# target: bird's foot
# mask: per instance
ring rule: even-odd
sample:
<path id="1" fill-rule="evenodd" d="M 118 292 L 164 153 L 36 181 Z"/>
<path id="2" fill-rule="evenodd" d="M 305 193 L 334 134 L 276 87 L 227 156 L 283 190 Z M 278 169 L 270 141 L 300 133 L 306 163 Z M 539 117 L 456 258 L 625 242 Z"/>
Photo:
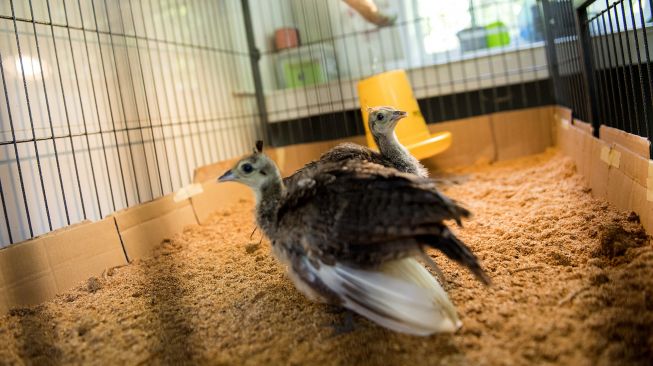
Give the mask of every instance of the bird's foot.
<path id="1" fill-rule="evenodd" d="M 327 325 L 333 329 L 333 331 L 330 337 L 334 337 L 353 332 L 356 328 L 356 324 L 354 320 L 354 314 L 350 310 L 342 308 L 345 311 L 340 311 L 344 313 L 342 319 L 339 321 L 335 321 Z"/>
<path id="2" fill-rule="evenodd" d="M 326 309 L 325 311 L 330 314 L 340 314 L 348 310 L 344 307 L 339 305 L 326 304 Z"/>

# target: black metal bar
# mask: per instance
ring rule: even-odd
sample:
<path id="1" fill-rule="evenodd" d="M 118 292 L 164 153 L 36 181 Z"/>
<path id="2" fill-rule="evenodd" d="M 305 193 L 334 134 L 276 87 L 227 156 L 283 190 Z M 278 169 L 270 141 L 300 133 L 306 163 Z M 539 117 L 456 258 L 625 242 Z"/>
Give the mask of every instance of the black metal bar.
<path id="1" fill-rule="evenodd" d="M 192 166 L 198 164 L 198 160 L 195 149 L 192 144 L 190 149 L 193 159 L 191 160 L 189 156 L 189 150 L 185 138 L 180 139 L 182 153 L 183 152 L 187 170 L 180 177 L 180 186 L 184 185 L 192 174 Z M 173 92 L 172 97 L 175 106 L 175 110 L 177 114 L 176 119 L 181 119 L 182 114 L 180 106 L 179 98 L 182 97 L 184 109 L 188 115 L 188 104 L 184 95 L 179 95 Z M 183 78 L 179 77 L 177 80 L 173 67 L 170 71 L 170 78 L 172 82 L 172 86 L 171 90 L 176 90 L 175 86 L 177 82 L 182 85 L 184 89 L 188 90 L 183 82 Z M 166 30 L 170 26 L 164 22 L 165 12 L 162 6 L 158 8 L 161 16 L 162 37 L 167 38 L 168 36 Z M 170 65 L 175 64 L 179 70 L 179 62 L 178 58 L 170 56 L 169 46 L 166 50 L 167 60 Z M 153 22 L 154 26 L 154 36 L 158 37 L 156 22 Z M 159 59 L 160 65 L 163 65 L 160 48 L 156 47 L 159 51 Z M 157 1 L 150 2 L 150 13 L 154 12 L 153 4 Z M 163 68 L 161 68 L 161 75 L 163 81 L 165 79 Z M 175 125 L 172 128 L 172 135 L 176 137 L 174 130 Z M 171 121 L 175 119 L 170 112 L 170 116 Z M 176 125 L 183 131 L 182 126 Z"/>
<path id="2" fill-rule="evenodd" d="M 129 62 L 128 68 L 128 73 L 132 91 L 138 124 L 138 130 L 140 137 L 146 174 L 150 189 L 150 199 L 155 199 L 154 188 L 152 182 L 144 138 L 143 130 L 149 123 L 152 136 L 154 132 L 151 126 L 151 117 L 149 107 L 149 102 L 147 98 L 147 92 L 145 88 L 145 83 L 140 55 L 140 50 L 138 46 L 138 40 L 135 38 L 137 57 L 138 62 L 136 64 L 139 68 L 140 78 L 143 84 L 143 91 L 145 98 L 145 103 L 147 122 L 142 120 L 139 110 L 138 101 L 136 97 L 137 92 L 136 83 L 137 82 L 131 69 L 132 64 L 126 37 L 124 37 L 126 55 Z M 163 188 L 162 175 L 160 170 L 158 154 L 156 145 L 156 141 L 153 137 L 153 147 L 154 153 L 155 169 L 159 184 L 159 196 L 163 195 Z M 125 30 L 125 21 L 122 14 L 123 12 L 120 0 L 118 1 L 117 11 L 123 31 Z M 107 10 L 107 19 L 110 19 L 110 17 Z M 134 32 L 137 31 L 134 24 Z M 127 120 L 125 113 L 125 124 Z M 144 128 L 143 123 L 147 124 Z M 105 8 L 107 7 L 105 0 Z"/>
<path id="3" fill-rule="evenodd" d="M 633 132 L 629 125 L 632 120 L 628 106 L 629 102 L 628 92 L 623 93 L 623 89 L 626 89 L 625 70 L 625 61 L 623 64 L 623 72 L 618 72 L 619 67 L 619 54 L 624 62 L 623 48 L 621 46 L 621 54 L 619 51 L 616 38 L 619 38 L 619 42 L 621 45 L 621 38 L 617 21 L 617 32 L 614 31 L 613 26 L 612 10 L 616 9 L 617 1 L 610 6 L 610 0 L 606 0 L 606 5 L 608 9 L 607 13 L 610 26 L 610 30 L 615 60 L 614 68 L 617 75 L 618 85 L 618 94 L 620 98 L 619 102 L 622 113 L 621 117 L 622 129 L 627 132 Z M 626 96 L 626 103 L 623 103 L 623 96 Z"/>
<path id="4" fill-rule="evenodd" d="M 312 24 L 308 24 L 306 16 L 305 2 L 299 2 L 301 9 L 303 28 L 306 29 L 310 29 L 315 26 Z M 321 136 L 325 135 L 324 129 L 322 124 L 322 118 L 313 118 L 310 115 L 309 119 L 313 119 L 317 125 L 318 134 Z M 319 100 L 318 86 L 311 86 L 314 92 L 316 100 Z M 309 56 L 309 59 L 314 59 L 313 54 L 312 48 L 309 43 L 309 46 L 307 48 Z M 306 97 L 307 103 L 309 99 L 309 88 L 305 86 L 303 87 Z M 316 44 L 319 44 L 320 40 L 316 41 Z M 301 51 L 300 53 L 300 61 L 301 59 Z M 315 75 L 313 75 L 313 79 L 315 79 Z M 318 115 L 319 113 L 319 107 L 318 109 Z M 312 125 L 315 126 L 315 124 Z"/>
<path id="5" fill-rule="evenodd" d="M 588 118 L 593 127 L 593 135 L 599 137 L 600 121 L 597 115 L 597 109 L 598 99 L 596 95 L 596 88 L 594 84 L 594 68 L 591 57 L 593 53 L 592 46 L 591 37 L 587 23 L 587 9 L 584 7 L 576 9 L 576 30 L 579 37 L 579 45 L 578 49 L 581 62 L 584 86 L 587 91 L 585 98 L 586 107 L 589 114 Z"/>
<path id="6" fill-rule="evenodd" d="M 66 192 L 64 187 L 63 178 L 57 145 L 53 139 L 53 145 L 56 167 L 58 174 L 58 179 L 61 191 L 63 205 L 67 225 L 70 225 L 71 221 L 66 196 Z M 49 99 L 45 82 L 42 83 L 47 115 L 51 135 L 54 136 L 54 129 Z M 37 54 L 37 58 L 40 65 L 43 65 L 38 34 L 36 28 L 36 24 L 32 21 L 32 27 L 34 34 L 35 43 Z M 32 0 L 29 0 L 30 15 L 34 20 L 34 14 Z M 45 81 L 45 75 L 42 66 L 40 69 L 41 78 Z"/>
<path id="7" fill-rule="evenodd" d="M 55 62 L 57 66 L 58 77 L 62 98 L 61 104 L 63 105 L 65 118 L 68 131 L 68 134 L 71 135 L 71 131 L 70 118 L 65 96 L 66 95 L 62 77 L 61 66 L 55 34 L 53 25 L 49 27 L 51 32 L 55 58 Z M 71 146 L 72 156 L 74 167 L 75 175 L 79 193 L 79 197 L 82 209 L 83 218 L 87 219 L 88 217 L 84 200 L 82 186 L 78 166 L 77 157 L 77 153 L 75 150 L 74 142 L 72 137 L 69 138 Z M 52 17 L 49 1 L 46 1 L 46 4 L 48 12 L 48 17 L 51 23 Z M 54 131 L 50 130 L 53 137 L 54 137 Z M 33 11 L 32 12 L 32 18 L 34 18 Z M 52 144 L 56 146 L 56 141 Z M 36 30 L 33 31 L 36 35 Z M 65 197 L 63 202 L 66 202 Z M 64 12 L 65 10 L 65 4 L 64 6 Z"/>
<path id="8" fill-rule="evenodd" d="M 620 0 L 621 8 L 621 19 L 624 23 L 624 34 L 626 38 L 626 51 L 628 55 L 628 63 L 626 62 L 626 58 L 623 56 L 624 72 L 628 69 L 629 82 L 627 83 L 631 86 L 630 94 L 627 93 L 629 105 L 629 109 L 632 109 L 634 115 L 634 119 L 631 119 L 631 132 L 640 135 L 639 121 L 640 122 L 638 110 L 640 108 L 636 103 L 637 95 L 634 84 L 633 67 L 632 51 L 630 45 L 630 40 L 628 34 L 629 33 L 627 24 L 624 1 Z M 622 33 L 619 24 L 619 19 L 617 14 L 619 7 L 615 13 L 615 17 L 617 17 L 617 27 L 620 34 L 620 39 L 622 51 L 622 56 L 624 52 L 621 36 Z M 634 99 L 630 102 L 630 96 Z"/>
<path id="9" fill-rule="evenodd" d="M 40 25 L 72 30 L 77 30 L 85 32 L 97 33 L 103 35 L 112 35 L 116 37 L 132 38 L 136 39 L 181 47 L 203 49 L 207 51 L 242 56 L 248 56 L 249 54 L 245 52 L 241 52 L 234 50 L 224 49 L 193 44 L 181 43 L 165 39 L 143 37 L 135 35 L 105 31 L 99 29 L 87 28 L 83 26 L 79 27 L 69 24 L 65 24 L 53 23 L 51 20 L 47 22 L 24 18 L 16 17 L 15 20 L 21 23 L 34 23 Z M 14 21 L 14 17 L 0 14 L 0 19 L 10 20 Z"/>
<path id="10" fill-rule="evenodd" d="M 150 132 L 152 136 L 155 158 L 160 187 L 160 194 L 164 195 L 166 191 L 164 189 L 163 181 L 159 158 L 157 150 L 156 141 L 152 120 L 153 120 L 149 102 L 142 58 L 139 45 L 138 44 L 138 39 L 135 39 L 136 45 L 138 64 L 141 77 L 141 81 L 143 85 L 143 91 L 146 103 L 145 102 L 147 117 L 149 122 Z M 129 0 L 128 4 L 129 6 L 131 20 L 134 27 L 134 32 L 136 35 L 136 24 L 133 11 L 132 0 Z M 165 135 L 162 128 L 163 146 L 167 162 L 168 156 L 168 150 Z M 171 187 L 170 191 L 174 190 L 172 182 L 172 176 L 169 163 L 166 163 L 167 171 Z M 150 62 L 150 68 L 152 80 L 154 81 L 152 66 Z M 159 108 L 157 95 L 155 98 L 157 109 Z M 121 20 L 123 20 L 123 30 L 124 28 L 124 21 L 122 15 L 122 9 L 120 13 Z M 156 95 L 156 87 L 153 88 Z M 143 138 L 143 146 L 145 146 L 145 142 Z M 145 24 L 142 25 L 145 29 Z"/>
<path id="11" fill-rule="evenodd" d="M 228 129 L 238 129 L 247 126 L 247 123 L 241 124 L 236 124 L 227 128 L 223 127 L 217 127 L 204 132 L 211 132 L 224 131 Z M 193 135 L 190 133 L 184 133 L 182 132 L 174 137 L 190 137 Z M 16 144 L 19 144 L 27 142 L 33 142 L 33 139 L 23 141 L 21 140 L 16 141 Z M 50 138 L 45 138 L 41 139 L 37 139 L 37 141 L 47 141 L 52 139 Z M 130 146 L 126 143 L 122 143 L 124 144 L 119 144 L 120 147 L 126 147 Z M 84 134 L 74 134 L 73 137 L 77 137 L 84 136 Z M 145 143 L 154 142 L 149 139 L 145 139 Z M 46 157 L 51 155 L 45 154 L 41 154 L 40 157 Z M 68 136 L 64 136 L 62 137 L 57 137 L 63 139 L 68 138 Z M 89 133 L 89 135 L 96 135 L 100 133 Z M 24 156 L 22 160 L 30 158 L 28 156 Z M 157 141 L 163 141 L 163 139 L 157 139 Z M 103 132 L 104 134 L 108 134 L 110 132 Z M 1 162 L 6 162 L 9 160 L 0 161 Z M 156 125 L 153 127 L 157 127 Z"/>
<path id="12" fill-rule="evenodd" d="M 293 137 L 292 135 L 292 140 L 287 143 L 291 144 L 300 141 L 305 141 L 307 133 L 304 128 L 304 123 L 300 123 L 296 125 L 299 128 L 292 128 L 292 126 L 288 126 L 288 131 L 293 132 L 297 130 Z M 298 87 L 292 87 L 293 93 L 292 91 L 295 103 L 295 107 L 291 111 L 298 112 L 300 104 L 300 92 Z M 298 24 L 295 18 L 294 12 L 292 12 L 291 17 L 291 22 L 296 25 Z M 300 33 L 299 40 L 300 46 L 305 46 Z M 286 103 L 286 111 L 276 111 L 279 112 L 290 112 L 291 108 L 288 108 L 288 103 Z M 284 15 L 284 22 L 288 21 Z M 301 52 L 299 55 L 301 61 Z"/>
<path id="13" fill-rule="evenodd" d="M 21 72 L 27 107 L 28 114 L 32 135 L 35 140 L 36 136 L 34 125 L 34 119 L 32 113 L 32 109 L 30 101 L 25 72 L 24 61 L 22 53 L 17 24 L 15 20 L 14 0 L 10 0 L 11 11 L 15 21 L 13 23 L 18 54 Z M 48 225 L 50 231 L 53 229 L 49 206 L 45 188 L 37 141 L 34 141 L 34 148 L 36 155 L 36 159 L 38 172 L 44 205 L 45 211 L 47 217 Z"/>
<path id="14" fill-rule="evenodd" d="M 647 32 L 646 30 L 643 7 L 642 8 L 641 0 L 636 0 L 638 1 L 640 17 L 641 25 L 642 23 L 641 29 L 645 52 L 646 58 L 646 64 L 648 80 L 649 89 L 649 94 L 650 102 L 647 100 L 644 101 L 644 107 L 653 105 L 653 75 L 651 69 L 651 62 L 649 50 L 649 45 Z M 648 134 L 650 145 L 650 156 L 653 157 L 653 141 L 650 139 L 653 138 L 653 121 L 646 120 L 646 130 Z M 653 4 L 649 3 L 653 13 Z M 642 84 L 642 88 L 644 88 L 644 84 Z M 641 63 L 640 66 L 641 69 Z"/>
<path id="15" fill-rule="evenodd" d="M 198 116 L 198 110 L 195 95 L 192 91 L 191 83 L 189 79 L 186 75 L 181 75 L 180 79 L 182 82 L 187 81 L 185 89 L 186 91 L 183 95 L 188 98 L 184 98 L 186 104 L 188 104 L 187 99 L 191 100 L 190 107 L 192 108 L 191 112 L 196 119 Z M 199 151 L 199 155 L 195 155 L 195 166 L 190 166 L 190 177 L 192 175 L 194 168 L 205 164 L 208 162 L 202 146 L 194 143 L 193 132 L 191 128 L 191 136 L 190 143 L 193 149 L 194 155 L 197 147 Z M 183 36 L 182 32 L 183 26 L 175 27 L 173 22 L 168 23 L 169 27 L 164 28 L 164 34 L 166 34 L 165 29 L 170 29 L 173 38 L 177 43 L 177 34 L 176 30 L 179 30 L 179 36 L 183 41 Z M 197 127 L 195 134 L 201 142 L 199 126 L 195 126 Z M 181 16 L 178 16 L 176 20 L 180 23 L 182 22 Z M 180 65 L 179 61 L 179 57 L 174 57 L 178 65 Z M 179 53 L 179 47 L 175 46 Z M 180 66 L 180 73 L 182 69 Z"/>
<path id="16" fill-rule="evenodd" d="M 606 0 L 605 2 L 607 6 L 606 12 L 601 15 L 604 22 L 604 27 L 607 31 L 607 27 L 605 26 L 605 13 L 608 15 L 608 23 L 610 26 L 610 36 L 607 38 L 610 38 L 612 42 L 612 48 L 610 48 L 608 43 L 608 58 L 610 62 L 611 68 L 615 69 L 616 79 L 615 84 L 617 88 L 617 95 L 620 99 L 622 95 L 620 73 L 617 72 L 619 65 L 615 35 L 614 31 L 612 27 L 612 19 L 609 11 L 611 8 L 609 4 L 610 0 Z M 618 128 L 625 131 L 626 129 L 625 123 L 626 115 L 623 104 L 619 99 L 618 103 L 621 113 L 618 117 L 616 121 L 613 121 L 613 123 L 617 123 Z M 613 65 L 612 57 L 614 53 L 614 63 Z"/>
<path id="17" fill-rule="evenodd" d="M 13 243 L 14 242 L 10 224 L 8 212 L 7 210 L 5 197 L 2 183 L 2 179 L 0 179 L 0 199 L 2 203 L 3 214 L 5 219 L 5 224 L 7 235 L 8 235 L 9 243 Z"/>
<path id="18" fill-rule="evenodd" d="M 209 111 L 210 101 L 205 100 L 209 95 L 208 90 L 203 90 L 203 87 L 206 86 L 206 74 L 213 72 L 205 63 L 201 50 L 194 48 L 192 49 L 200 55 L 193 58 L 195 63 L 199 63 L 200 68 L 195 67 L 197 82 L 200 89 L 197 96 L 200 102 L 200 106 L 201 112 L 204 117 L 211 115 Z M 186 18 L 194 20 L 186 23 L 186 27 L 180 27 L 187 30 L 187 37 L 193 42 L 197 41 L 201 43 L 201 40 L 195 39 L 194 35 L 205 34 L 206 31 L 197 27 L 197 20 L 200 12 L 196 15 L 194 12 L 195 7 L 188 2 L 184 2 L 188 12 L 192 15 Z M 205 163 L 212 163 L 216 161 L 216 155 L 214 152 L 217 147 L 215 136 L 212 134 L 204 134 L 200 128 L 203 124 L 206 131 L 206 123 L 198 124 L 198 135 L 197 137 L 201 142 L 203 137 L 206 142 L 206 150 L 208 153 L 208 159 Z M 191 28 L 189 23 L 192 23 L 194 29 Z M 200 148 L 204 151 L 204 145 Z"/>
<path id="19" fill-rule="evenodd" d="M 225 41 L 230 46 L 234 46 L 236 38 L 243 36 L 247 40 L 246 28 L 245 30 L 241 23 L 231 23 L 235 21 L 234 17 L 228 16 L 225 23 L 227 27 L 226 31 L 223 31 Z M 238 152 L 249 150 L 252 146 L 252 138 L 244 135 L 244 129 L 236 129 L 235 132 L 239 139 L 240 145 Z M 230 84 L 229 87 L 232 90 L 238 90 L 239 86 L 238 79 L 236 73 L 227 71 L 227 75 Z M 239 61 L 229 57 L 227 59 L 227 70 L 234 70 L 238 69 L 242 66 Z M 237 113 L 245 113 L 244 107 L 242 103 L 234 103 L 237 111 Z M 239 8 L 235 6 L 232 11 L 227 12 L 231 14 L 235 14 Z M 236 5 L 233 1 L 229 1 L 226 5 Z M 231 31 L 235 29 L 241 30 L 237 33 Z M 251 58 L 248 61 L 251 69 Z M 267 115 L 267 110 L 265 114 Z"/>
<path id="20" fill-rule="evenodd" d="M 29 232 L 31 237 L 34 236 L 34 232 L 25 188 L 25 183 L 22 170 L 20 156 L 18 150 L 18 144 L 13 142 L 14 151 L 19 179 L 20 186 L 22 195 Z M 4 95 L 6 104 L 12 139 L 16 141 L 16 137 L 13 119 L 6 80 L 2 55 L 2 50 L 0 50 L 0 75 L 2 78 Z"/>
<path id="21" fill-rule="evenodd" d="M 232 118 L 224 117 L 222 119 L 225 125 L 220 135 L 223 140 L 224 150 L 224 156 L 230 158 L 237 152 L 236 142 L 237 138 L 235 131 L 231 128 L 231 124 L 227 122 Z M 213 59 L 213 64 L 217 72 L 211 74 L 216 78 L 211 84 L 220 85 L 227 88 L 231 87 L 231 77 L 233 77 L 233 73 L 230 69 L 228 62 L 223 62 L 219 59 Z M 228 35 L 228 25 L 223 22 L 216 22 L 211 19 L 209 8 L 205 13 L 206 23 L 212 28 L 209 34 L 213 37 L 211 41 L 217 44 L 223 43 L 227 45 L 226 38 Z M 222 101 L 223 105 L 229 105 L 228 96 L 223 93 Z M 258 112 L 257 113 L 248 115 L 245 118 L 261 116 Z M 223 1 L 222 6 L 229 5 Z M 219 55 L 216 57 L 228 57 L 224 55 Z M 235 119 L 238 119 L 237 114 Z M 209 4 L 213 2 L 209 1 Z"/>
<path id="22" fill-rule="evenodd" d="M 342 121 L 339 123 L 344 124 L 344 131 L 345 135 L 350 136 L 351 134 L 349 127 L 350 124 L 348 123 L 347 119 L 344 94 L 343 89 L 342 82 L 343 76 L 341 73 L 341 68 L 340 63 L 337 56 L 337 49 L 335 40 L 331 40 L 331 44 L 334 50 L 335 63 L 336 69 L 336 73 L 338 80 L 338 89 L 340 100 L 340 107 L 342 111 Z M 329 28 L 329 32 L 333 36 L 334 30 L 331 23 L 331 16 L 329 16 L 329 23 L 328 21 Z M 347 48 L 345 43 L 344 47 L 345 49 L 345 53 L 347 52 Z M 337 18 L 341 20 L 342 16 Z M 333 6 L 338 6 L 337 4 Z"/>
<path id="23" fill-rule="evenodd" d="M 598 29 L 594 31 L 596 35 L 592 41 L 592 47 L 593 53 L 591 57 L 594 68 L 594 77 L 595 93 L 596 93 L 599 115 L 596 116 L 597 123 L 600 124 L 607 119 L 609 102 L 605 89 L 606 82 L 605 78 L 605 74 L 601 71 L 602 67 L 602 58 L 599 57 L 599 47 L 597 47 L 597 42 L 600 47 L 601 41 Z M 594 19 L 587 22 L 587 27 L 592 30 L 592 25 L 598 23 L 598 19 Z M 596 81 L 600 79 L 600 83 Z M 591 35 L 591 30 L 590 31 L 590 37 Z"/>
<path id="24" fill-rule="evenodd" d="M 107 25 L 109 32 L 109 39 L 111 47 L 111 52 L 116 79 L 117 90 L 120 102 L 120 109 L 125 126 L 127 126 L 127 116 L 125 108 L 125 101 L 122 84 L 120 80 L 120 76 L 116 54 L 116 50 L 111 29 L 111 24 L 108 5 L 106 0 L 104 0 L 104 7 L 107 20 Z M 138 179 L 138 174 L 136 170 L 136 163 L 134 159 L 134 151 L 130 133 L 126 131 L 125 135 L 129 146 L 129 153 L 133 177 L 133 181 L 135 185 L 136 199 L 137 197 L 136 204 L 146 200 L 141 197 L 140 187 Z M 150 189 L 150 197 L 153 198 L 152 185 L 149 170 L 149 165 L 147 161 L 147 157 L 143 148 L 143 158 L 145 165 L 147 181 Z M 138 130 L 141 135 L 141 140 L 143 140 L 142 131 L 140 127 L 141 122 L 137 106 L 135 107 L 136 113 L 139 126 Z M 97 17 L 95 13 L 95 7 L 93 4 L 93 10 L 96 26 L 98 28 Z M 131 72 L 131 65 L 128 65 L 127 69 L 129 74 L 129 78 L 133 79 Z M 125 206 L 129 206 L 129 202 L 127 201 Z"/>
<path id="25" fill-rule="evenodd" d="M 212 78 L 216 71 L 205 63 L 203 55 L 202 56 L 200 50 L 200 57 L 201 69 L 197 70 L 198 74 L 197 79 L 201 86 L 204 86 L 205 91 L 200 91 L 200 95 L 205 97 L 201 98 L 202 102 L 202 109 L 206 112 L 210 113 L 212 112 L 211 108 L 213 104 L 208 98 L 210 93 L 213 95 L 218 95 L 215 89 L 215 84 L 208 81 Z M 208 143 L 208 150 L 211 157 L 211 162 L 222 160 L 222 156 L 220 154 L 218 138 L 215 134 L 209 134 L 205 136 Z M 206 29 L 199 29 L 196 20 L 193 24 L 195 29 L 193 30 L 189 29 L 190 33 L 198 35 L 198 42 L 208 45 L 210 43 L 206 37 L 207 33 Z M 199 8 L 196 17 L 199 17 L 202 22 L 205 22 L 204 17 L 206 13 L 203 8 Z M 195 9 L 189 5 L 186 6 L 190 9 Z M 203 78 L 201 73 L 207 74 Z M 199 39 L 199 35 L 205 36 Z M 204 124 L 206 129 L 208 122 Z"/>
<path id="26" fill-rule="evenodd" d="M 619 127 L 618 122 L 619 118 L 617 114 L 617 107 L 620 103 L 617 101 L 617 97 L 620 95 L 620 91 L 616 91 L 616 96 L 614 85 L 618 84 L 618 82 L 615 82 L 612 74 L 610 71 L 613 69 L 612 60 L 608 39 L 609 35 L 605 34 L 603 38 L 604 42 L 602 43 L 605 47 L 601 52 L 606 67 L 605 71 L 606 71 L 608 77 L 610 78 L 608 88 L 611 92 L 613 108 L 611 110 L 611 120 L 604 121 L 607 125 L 615 127 Z M 605 20 L 604 11 L 600 16 L 601 21 L 603 25 L 603 29 L 607 31 Z M 607 57 L 607 63 L 606 60 L 606 55 Z"/>
<path id="27" fill-rule="evenodd" d="M 93 181 L 94 190 L 98 207 L 99 217 L 103 217 L 103 213 L 97 183 L 96 174 L 91 153 L 90 142 L 88 134 L 87 122 L 84 110 L 84 104 L 82 100 L 82 93 L 79 80 L 76 58 L 73 49 L 70 28 L 67 29 L 68 42 L 70 49 L 76 86 L 78 93 L 81 114 L 84 130 L 84 134 Z M 116 207 L 113 192 L 108 166 L 108 161 L 102 136 L 100 136 L 101 144 L 103 149 L 105 165 L 109 187 L 109 192 L 114 212 Z M 93 76 L 90 67 L 90 62 L 87 62 L 89 69 L 92 88 L 92 92 L 97 114 L 99 130 L 102 131 L 101 125 L 99 123 L 99 113 L 97 101 L 97 97 L 95 92 Z M 90 60 L 87 41 L 85 32 L 83 32 L 84 41 L 87 59 Z M 67 7 L 64 1 L 63 7 L 66 24 L 69 23 Z M 79 9 L 81 18 L 82 14 L 80 5 Z"/>
<path id="28" fill-rule="evenodd" d="M 260 113 L 259 120 L 262 136 L 264 141 L 270 141 L 268 116 L 262 80 L 259 66 L 260 54 L 256 46 L 254 36 L 254 32 L 252 24 L 251 13 L 249 5 L 249 0 L 241 0 L 241 4 L 244 24 L 246 33 L 247 42 L 249 50 L 251 70 L 254 83 L 256 98 L 256 103 L 259 113 Z"/>
<path id="29" fill-rule="evenodd" d="M 107 91 L 107 99 L 113 132 L 114 142 L 116 146 L 116 154 L 119 164 L 120 177 L 122 182 L 122 188 L 124 196 L 125 207 L 130 206 L 126 189 L 126 184 L 123 171 L 122 160 L 119 149 L 114 116 L 113 115 L 113 109 L 111 106 L 111 99 L 108 90 L 109 90 L 108 86 L 107 75 L 99 32 L 96 33 L 100 57 L 100 61 L 104 79 L 105 81 L 105 87 Z M 97 18 L 95 8 L 94 1 L 91 1 L 93 12 L 94 21 L 97 29 Z M 81 0 L 78 0 L 78 4 L 80 12 L 80 17 L 83 23 L 83 17 L 81 5 Z M 101 121 L 99 113 L 99 109 L 96 102 L 98 125 L 101 126 Z M 107 170 L 107 177 L 111 176 L 108 165 L 108 159 L 105 158 L 105 162 Z M 89 73 L 92 73 L 90 62 L 89 63 Z M 87 47 L 88 45 L 84 32 L 85 44 Z M 94 86 L 92 90 L 96 90 Z M 101 138 L 103 142 L 102 135 Z M 88 54 L 88 47 L 87 52 Z"/>
<path id="30" fill-rule="evenodd" d="M 644 126 L 639 126 L 642 124 L 638 123 L 638 128 L 644 127 L 648 130 L 647 126 L 649 118 L 647 109 L 644 103 L 647 103 L 648 99 L 646 93 L 645 82 L 642 69 L 642 60 L 640 50 L 638 33 L 636 27 L 635 28 L 636 21 L 634 13 L 632 6 L 632 1 L 629 0 L 631 7 L 630 11 L 631 19 L 633 26 L 633 33 L 635 44 L 635 48 L 637 56 L 637 60 L 639 79 L 640 88 L 641 94 L 641 105 L 645 107 L 642 108 L 643 112 L 643 122 Z M 649 81 L 652 75 L 648 74 Z M 643 31 L 645 34 L 645 26 Z M 651 148 L 653 150 L 653 144 Z"/>

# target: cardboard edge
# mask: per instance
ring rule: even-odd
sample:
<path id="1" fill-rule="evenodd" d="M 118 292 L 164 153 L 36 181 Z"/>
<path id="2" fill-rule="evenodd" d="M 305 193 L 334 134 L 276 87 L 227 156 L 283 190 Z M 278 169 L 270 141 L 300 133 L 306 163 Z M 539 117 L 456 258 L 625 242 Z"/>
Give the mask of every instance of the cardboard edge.
<path id="1" fill-rule="evenodd" d="M 107 268 L 128 264 L 113 218 L 109 217 L 95 222 L 86 222 L 70 226 L 24 242 L 9 246 L 0 250 L 0 307 L 1 314 L 15 307 L 35 305 L 51 299 L 57 294 L 73 287 L 92 276 L 98 276 Z"/>
<path id="2" fill-rule="evenodd" d="M 112 215 L 116 222 L 116 226 L 121 238 L 128 261 L 149 257 L 162 241 L 183 230 L 186 226 L 199 223 L 190 199 L 186 199 L 178 202 L 174 202 L 174 192 L 147 203 L 123 210 Z"/>
<path id="3" fill-rule="evenodd" d="M 241 184 L 231 182 L 225 183 L 216 183 L 212 181 L 208 181 L 203 184 L 203 193 L 192 197 L 191 200 L 197 219 L 200 224 L 206 223 L 216 210 L 238 203 L 244 200 L 250 202 L 253 195 L 251 189 Z"/>
<path id="4" fill-rule="evenodd" d="M 627 149 L 640 156 L 647 159 L 650 159 L 650 142 L 645 138 L 635 135 L 626 132 L 618 129 L 602 125 L 599 131 L 599 138 L 609 143 L 618 145 L 625 149 Z"/>

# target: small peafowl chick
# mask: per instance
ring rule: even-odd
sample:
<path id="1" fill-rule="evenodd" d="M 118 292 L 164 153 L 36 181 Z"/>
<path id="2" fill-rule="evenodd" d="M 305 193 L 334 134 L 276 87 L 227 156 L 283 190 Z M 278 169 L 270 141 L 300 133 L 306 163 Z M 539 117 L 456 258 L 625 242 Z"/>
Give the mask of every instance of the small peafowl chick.
<path id="1" fill-rule="evenodd" d="M 379 153 L 367 147 L 352 143 L 342 143 L 321 155 L 320 159 L 307 164 L 292 175 L 284 179 L 284 183 L 301 180 L 305 174 L 309 174 L 321 164 L 329 162 L 341 162 L 353 159 L 372 162 L 377 164 L 396 169 L 401 172 L 413 174 L 423 177 L 428 177 L 428 171 L 399 141 L 395 133 L 395 128 L 400 120 L 407 116 L 406 112 L 389 107 L 381 106 L 368 108 L 368 125 L 375 142 L 379 149 Z"/>
<path id="2" fill-rule="evenodd" d="M 455 261 L 467 267 L 484 283 L 489 283 L 489 279 L 468 247 L 454 236 L 442 221 L 450 219 L 458 222 L 470 213 L 438 192 L 431 180 L 404 173 L 369 162 L 358 160 L 324 163 L 304 175 L 302 179 L 285 186 L 275 163 L 263 153 L 260 140 L 254 153 L 242 159 L 217 181 L 238 181 L 253 189 L 256 196 L 256 222 L 272 242 L 274 255 L 288 267 L 288 272 L 296 287 L 309 298 L 330 304 L 342 306 L 392 330 L 417 335 L 456 331 L 461 324 L 454 308 L 441 286 L 416 259 L 426 247 L 436 248 Z"/>

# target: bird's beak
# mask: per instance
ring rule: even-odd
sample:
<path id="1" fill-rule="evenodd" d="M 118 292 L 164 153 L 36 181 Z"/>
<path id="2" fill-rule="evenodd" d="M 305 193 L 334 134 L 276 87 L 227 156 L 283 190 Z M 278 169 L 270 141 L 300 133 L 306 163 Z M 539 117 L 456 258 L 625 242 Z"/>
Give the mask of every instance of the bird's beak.
<path id="1" fill-rule="evenodd" d="M 407 117 L 407 112 L 403 111 L 394 111 L 393 114 L 395 120 L 399 120 L 404 118 Z"/>
<path id="2" fill-rule="evenodd" d="M 221 182 L 234 181 L 236 178 L 232 171 L 231 170 L 227 170 L 223 175 L 218 178 L 217 182 Z"/>

